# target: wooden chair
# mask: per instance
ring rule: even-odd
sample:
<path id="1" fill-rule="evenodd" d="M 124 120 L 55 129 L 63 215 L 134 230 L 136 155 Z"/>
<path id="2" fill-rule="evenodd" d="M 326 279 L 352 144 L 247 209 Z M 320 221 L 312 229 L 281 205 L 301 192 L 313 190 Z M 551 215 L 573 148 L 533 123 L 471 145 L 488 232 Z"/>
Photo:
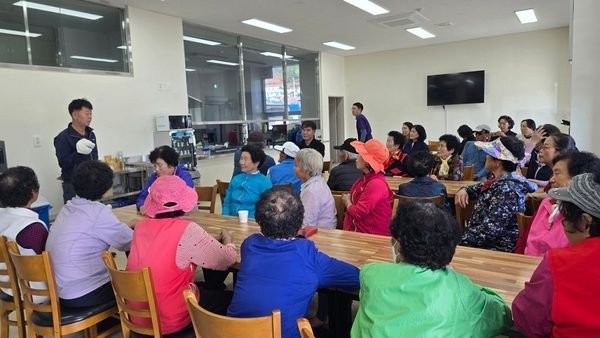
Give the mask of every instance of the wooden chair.
<path id="1" fill-rule="evenodd" d="M 466 229 L 466 224 L 470 218 L 472 214 L 475 203 L 475 200 L 469 200 L 469 202 L 465 208 L 461 208 L 459 205 L 455 204 L 455 216 L 458 223 L 461 234 L 465 234 L 464 233 Z"/>
<path id="2" fill-rule="evenodd" d="M 285 184 L 275 185 L 276 186 L 281 186 L 287 188 L 291 190 L 293 190 L 293 183 L 289 183 Z"/>
<path id="3" fill-rule="evenodd" d="M 528 168 L 526 165 L 525 167 L 523 167 L 520 169 L 522 176 L 526 177 L 527 176 Z"/>
<path id="4" fill-rule="evenodd" d="M 210 214 L 215 214 L 216 194 L 217 196 L 218 187 L 219 186 L 215 185 L 211 187 L 205 186 L 195 186 L 195 189 L 198 195 L 198 210 L 208 210 Z M 207 206 L 205 205 L 201 205 L 201 202 L 207 202 L 211 203 Z"/>
<path id="5" fill-rule="evenodd" d="M 331 193 L 334 195 L 339 195 L 341 196 L 343 194 L 348 194 L 351 192 L 349 191 L 343 191 L 335 190 L 331 190 Z"/>
<path id="6" fill-rule="evenodd" d="M 309 321 L 305 318 L 297 318 L 297 323 L 301 338 L 315 338 L 312 328 Z"/>
<path id="7" fill-rule="evenodd" d="M 330 172 L 331 170 L 331 165 L 332 165 L 331 161 L 324 161 L 323 163 L 323 167 L 322 172 Z"/>
<path id="8" fill-rule="evenodd" d="M 517 214 L 517 220 L 519 235 L 521 235 L 526 227 L 529 225 L 533 216 L 528 216 L 523 213 L 519 212 Z"/>
<path id="9" fill-rule="evenodd" d="M 232 337 L 261 338 L 281 338 L 281 314 L 279 310 L 273 310 L 270 316 L 251 318 L 235 318 L 218 315 L 210 312 L 199 306 L 195 294 L 190 290 L 186 290 L 182 293 L 186 300 L 186 304 L 190 313 L 194 329 L 198 338 L 228 338 Z"/>
<path id="10" fill-rule="evenodd" d="M 114 326 L 100 333 L 97 332 L 96 325 L 102 321 L 109 318 L 118 313 L 118 309 L 115 302 L 108 303 L 96 306 L 83 308 L 73 308 L 61 307 L 59 303 L 51 261 L 50 253 L 45 251 L 40 255 L 20 255 L 16 242 L 9 241 L 7 245 L 9 254 L 16 271 L 27 319 L 28 337 L 42 336 L 63 337 L 64 335 L 81 331 L 85 331 L 86 337 L 108 337 L 119 330 L 119 326 Z M 33 296 L 40 296 L 49 298 L 49 303 L 38 304 L 34 302 Z M 32 282 L 41 282 L 47 285 L 47 289 L 39 289 L 39 283 L 33 288 Z"/>
<path id="11" fill-rule="evenodd" d="M 474 180 L 475 170 L 475 166 L 473 165 L 466 166 L 465 164 L 463 171 L 463 180 L 469 181 L 473 181 Z"/>
<path id="12" fill-rule="evenodd" d="M 400 202 L 399 198 L 396 197 L 400 196 L 395 194 L 394 195 L 392 202 L 392 208 L 391 219 L 393 219 L 395 217 L 397 210 L 398 207 Z"/>
<path id="13" fill-rule="evenodd" d="M 341 194 L 333 194 L 335 206 L 337 214 L 336 216 L 337 218 L 337 225 L 336 229 L 343 229 L 343 225 L 345 214 L 346 208 L 342 201 Z"/>
<path id="14" fill-rule="evenodd" d="M 437 152 L 438 149 L 439 141 L 428 141 L 428 147 L 430 152 Z"/>
<path id="15" fill-rule="evenodd" d="M 9 326 L 16 327 L 19 338 L 25 338 L 25 327 L 26 323 L 23 308 L 23 304 L 14 267 L 8 253 L 7 244 L 8 239 L 4 236 L 0 236 L 0 276 L 2 280 L 0 280 L 0 288 L 8 289 L 12 291 L 12 296 L 0 290 L 0 337 L 9 337 Z M 9 315 L 14 312 L 15 316 L 15 320 L 9 319 Z M 1 266 L 3 262 L 4 267 Z"/>
<path id="16" fill-rule="evenodd" d="M 412 197 L 394 194 L 394 198 L 399 200 L 400 203 L 406 201 L 414 201 L 418 200 L 425 201 L 429 201 L 433 202 L 437 204 L 444 205 L 445 199 L 443 194 L 438 195 L 429 197 Z"/>
<path id="17" fill-rule="evenodd" d="M 536 193 L 532 194 L 528 194 L 526 197 L 526 205 L 529 210 L 531 212 L 531 216 L 535 214 L 544 198 L 547 197 L 547 194 L 541 194 Z"/>
<path id="18" fill-rule="evenodd" d="M 219 193 L 222 205 L 224 204 L 225 197 L 227 189 L 229 185 L 229 182 L 224 182 L 219 179 L 216 180 L 218 188 L 218 193 Z"/>

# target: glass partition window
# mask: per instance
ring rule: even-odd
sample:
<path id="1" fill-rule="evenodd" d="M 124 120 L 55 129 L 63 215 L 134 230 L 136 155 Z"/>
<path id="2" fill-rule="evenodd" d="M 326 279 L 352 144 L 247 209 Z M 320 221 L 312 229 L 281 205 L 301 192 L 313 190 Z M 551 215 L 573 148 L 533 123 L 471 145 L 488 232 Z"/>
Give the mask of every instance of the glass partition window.
<path id="1" fill-rule="evenodd" d="M 129 62 L 123 10 L 76 0 L 38 0 L 32 1 L 0 0 L 0 63 L 85 69 L 116 72 L 129 72 Z"/>

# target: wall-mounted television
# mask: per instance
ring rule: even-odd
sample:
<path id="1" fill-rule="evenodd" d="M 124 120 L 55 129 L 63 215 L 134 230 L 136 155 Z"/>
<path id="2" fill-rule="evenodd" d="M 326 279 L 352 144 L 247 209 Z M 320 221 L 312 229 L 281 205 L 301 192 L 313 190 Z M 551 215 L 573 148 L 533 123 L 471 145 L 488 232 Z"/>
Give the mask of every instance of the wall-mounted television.
<path id="1" fill-rule="evenodd" d="M 484 103 L 485 71 L 483 70 L 474 71 L 446 74 L 431 75 L 427 76 L 427 106 L 448 105 L 461 104 Z"/>

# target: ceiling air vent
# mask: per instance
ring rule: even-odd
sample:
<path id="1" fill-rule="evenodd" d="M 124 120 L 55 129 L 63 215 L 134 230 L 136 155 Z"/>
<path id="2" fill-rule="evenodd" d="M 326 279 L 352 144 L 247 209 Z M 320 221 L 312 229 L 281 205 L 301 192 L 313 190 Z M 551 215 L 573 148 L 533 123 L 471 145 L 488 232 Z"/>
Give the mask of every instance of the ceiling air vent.
<path id="1" fill-rule="evenodd" d="M 386 28 L 391 28 L 402 27 L 421 24 L 422 23 L 430 21 L 420 13 L 420 10 L 416 10 L 411 12 L 380 18 L 368 21 L 370 22 Z"/>

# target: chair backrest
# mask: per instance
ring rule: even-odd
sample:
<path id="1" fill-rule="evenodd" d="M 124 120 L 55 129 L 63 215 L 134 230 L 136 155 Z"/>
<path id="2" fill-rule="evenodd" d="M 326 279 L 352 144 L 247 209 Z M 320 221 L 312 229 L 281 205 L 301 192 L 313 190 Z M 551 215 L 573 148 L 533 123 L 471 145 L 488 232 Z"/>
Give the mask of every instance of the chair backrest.
<path id="1" fill-rule="evenodd" d="M 211 187 L 205 186 L 195 186 L 195 189 L 198 195 L 198 210 L 208 210 L 209 212 L 214 214 L 215 210 L 216 197 L 218 189 L 218 185 L 215 185 Z M 209 202 L 210 204 L 208 206 L 200 204 L 203 202 Z"/>
<path id="2" fill-rule="evenodd" d="M 331 170 L 331 165 L 332 165 L 331 161 L 324 161 L 323 163 L 323 167 L 322 172 L 330 172 Z"/>
<path id="3" fill-rule="evenodd" d="M 224 182 L 219 179 L 216 180 L 218 188 L 218 193 L 219 193 L 222 205 L 224 204 L 225 197 L 227 189 L 229 185 L 229 182 Z"/>
<path id="4" fill-rule="evenodd" d="M 473 165 L 465 165 L 463 171 L 463 179 L 468 181 L 472 181 L 474 180 L 475 170 L 474 171 L 475 166 Z"/>
<path id="5" fill-rule="evenodd" d="M 537 194 L 528 194 L 526 197 L 526 205 L 529 210 L 531 213 L 531 215 L 535 214 L 544 198 L 548 196 L 544 194 L 541 195 Z"/>
<path id="6" fill-rule="evenodd" d="M 398 195 L 394 194 L 394 199 L 398 199 L 400 203 L 407 201 L 414 201 L 418 200 L 425 201 L 429 201 L 433 202 L 437 204 L 444 205 L 445 199 L 443 194 L 427 197 L 411 197 L 402 195 Z"/>
<path id="7" fill-rule="evenodd" d="M 336 229 L 343 229 L 343 225 L 345 214 L 346 208 L 343 202 L 342 201 L 341 194 L 333 194 L 334 202 L 336 210 L 337 216 L 336 214 L 337 220 L 337 225 Z"/>
<path id="8" fill-rule="evenodd" d="M 11 301 L 4 300 L 3 297 L 0 297 L 0 337 L 8 337 L 8 326 L 14 326 L 17 328 L 18 338 L 25 338 L 25 327 L 26 323 L 23 309 L 23 305 L 17 279 L 16 272 L 8 253 L 7 243 L 8 241 L 5 236 L 0 236 L 0 288 L 8 289 L 12 291 L 13 296 Z M 15 312 L 15 320 L 12 320 L 9 316 L 11 312 Z M 1 263 L 4 263 L 4 267 L 2 267 Z"/>
<path id="9" fill-rule="evenodd" d="M 288 183 L 284 184 L 276 185 L 274 186 L 279 186 L 287 188 L 291 190 L 293 190 L 293 183 Z"/>
<path id="10" fill-rule="evenodd" d="M 281 315 L 279 310 L 273 310 L 270 316 L 251 318 L 235 318 L 218 315 L 208 311 L 199 306 L 195 294 L 190 290 L 186 290 L 182 293 L 186 300 L 186 304 L 191 317 L 195 332 L 198 338 L 227 338 L 231 337 L 262 338 L 281 338 Z"/>
<path id="11" fill-rule="evenodd" d="M 315 338 L 312 328 L 309 321 L 305 318 L 297 318 L 297 323 L 301 338 Z"/>
<path id="12" fill-rule="evenodd" d="M 130 331 L 145 335 L 149 335 L 157 338 L 161 337 L 160 324 L 158 317 L 158 313 L 153 284 L 151 276 L 150 268 L 146 267 L 139 271 L 122 271 L 118 270 L 112 254 L 107 251 L 103 251 L 102 257 L 110 276 L 118 308 L 121 321 L 121 326 L 124 338 L 130 337 Z M 151 322 L 151 327 L 137 325 L 130 320 L 132 316 Z"/>
<path id="13" fill-rule="evenodd" d="M 428 141 L 428 147 L 430 152 L 439 150 L 438 149 L 439 141 Z"/>
<path id="14" fill-rule="evenodd" d="M 343 194 L 348 194 L 351 192 L 349 191 L 343 191 L 335 190 L 331 190 L 331 193 L 334 195 L 339 195 L 341 196 Z"/>
<path id="15" fill-rule="evenodd" d="M 519 235 L 523 233 L 524 230 L 529 224 L 530 223 L 533 216 L 528 216 L 523 213 L 519 212 L 517 214 L 517 220 Z"/>
<path id="16" fill-rule="evenodd" d="M 461 234 L 464 234 L 466 228 L 466 224 L 470 218 L 472 214 L 474 205 L 475 205 L 475 201 L 473 200 L 469 200 L 469 202 L 465 208 L 461 208 L 458 204 L 455 204 L 455 216 L 458 223 Z"/>
<path id="17" fill-rule="evenodd" d="M 526 165 L 525 167 L 523 167 L 520 169 L 522 176 L 526 177 L 527 176 L 528 168 Z"/>
<path id="18" fill-rule="evenodd" d="M 394 194 L 394 197 L 392 201 L 392 208 L 391 219 L 393 219 L 395 217 L 400 201 L 398 197 L 399 197 L 398 195 Z"/>

